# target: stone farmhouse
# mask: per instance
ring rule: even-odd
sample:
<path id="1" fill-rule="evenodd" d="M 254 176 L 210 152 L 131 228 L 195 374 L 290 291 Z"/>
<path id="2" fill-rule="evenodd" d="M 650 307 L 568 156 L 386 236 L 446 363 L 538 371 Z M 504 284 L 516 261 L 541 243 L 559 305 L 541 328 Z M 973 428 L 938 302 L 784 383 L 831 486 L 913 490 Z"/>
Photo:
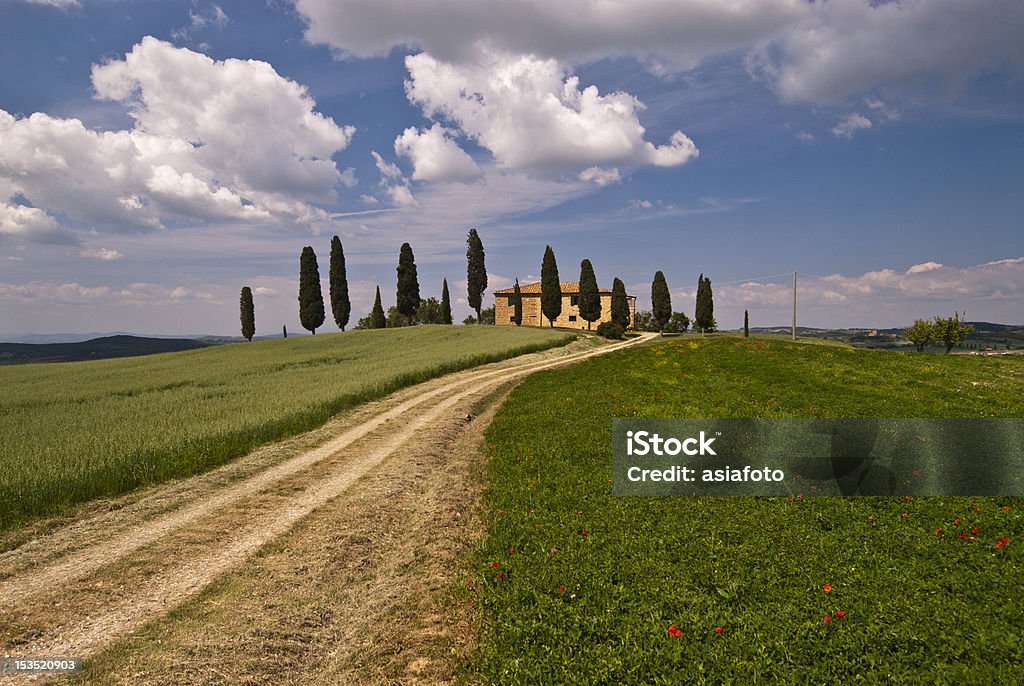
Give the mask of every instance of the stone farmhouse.
<path id="1" fill-rule="evenodd" d="M 558 327 L 587 329 L 587 321 L 580 317 L 578 304 L 579 282 L 561 282 L 560 287 L 562 298 L 562 312 L 553 324 Z M 540 281 L 520 286 L 523 307 L 522 326 L 548 326 L 549 322 L 543 315 L 541 308 L 541 286 Z M 495 324 L 501 326 L 514 326 L 514 287 L 495 291 Z M 605 321 L 611 321 L 611 303 L 612 291 L 608 289 L 600 289 L 601 309 L 601 318 L 592 324 L 592 328 Z M 626 294 L 630 312 L 630 326 L 635 321 L 636 296 Z"/>

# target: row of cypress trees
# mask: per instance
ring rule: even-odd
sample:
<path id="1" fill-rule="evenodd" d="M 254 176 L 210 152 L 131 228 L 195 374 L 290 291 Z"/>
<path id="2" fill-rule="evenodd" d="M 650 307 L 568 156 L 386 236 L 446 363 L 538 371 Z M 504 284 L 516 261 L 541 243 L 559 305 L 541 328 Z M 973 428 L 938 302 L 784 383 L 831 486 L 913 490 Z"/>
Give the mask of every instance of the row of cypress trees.
<path id="1" fill-rule="evenodd" d="M 712 332 L 716 330 L 717 326 L 714 316 L 713 296 L 710 279 L 702 274 L 699 275 L 694 322 L 694 329 L 700 329 L 702 336 L 707 332 Z M 673 315 L 669 287 L 662 271 L 657 271 L 652 282 L 652 318 L 662 332 Z"/>
<path id="2" fill-rule="evenodd" d="M 541 308 L 543 316 L 548 319 L 551 327 L 562 311 L 562 295 L 556 259 L 552 247 L 547 245 L 543 256 L 541 270 Z M 591 324 L 601 318 L 602 310 L 600 292 L 593 266 L 589 259 L 581 261 L 578 300 L 579 316 L 587 322 L 589 331 Z M 630 310 L 624 284 L 617 276 L 613 281 L 611 304 L 611 320 L 625 330 L 630 324 Z M 514 315 L 516 325 L 520 325 L 522 318 L 522 302 L 517 279 L 514 288 Z"/>
<path id="3" fill-rule="evenodd" d="M 313 334 L 325 322 L 325 310 L 316 255 L 311 246 L 304 246 L 300 256 L 299 291 L 298 295 L 300 324 Z M 331 243 L 329 274 L 329 290 L 332 315 L 337 325 L 343 332 L 351 317 L 351 306 L 343 248 L 339 236 L 333 236 Z M 397 272 L 396 309 L 412 323 L 421 304 L 420 293 L 414 256 L 410 243 L 403 243 L 400 250 Z M 484 247 L 476 229 L 471 229 L 467 236 L 467 276 L 469 304 L 476 312 L 478 321 L 482 322 L 481 309 L 487 282 Z M 243 336 L 250 342 L 255 333 L 255 315 L 251 287 L 244 286 L 240 296 L 240 317 Z M 373 307 L 366 323 L 371 328 L 384 328 L 388 322 L 382 306 L 378 285 Z M 443 281 L 440 308 L 441 323 L 452 324 L 452 316 L 449 290 L 446 277 Z"/>
<path id="4" fill-rule="evenodd" d="M 313 334 L 325 321 L 325 311 L 316 256 L 311 246 L 304 246 L 300 258 L 299 304 L 300 324 Z M 413 252 L 409 243 L 403 243 L 400 249 L 397 273 L 396 309 L 411 325 L 422 302 Z M 343 332 L 349 321 L 351 310 L 343 248 L 338 235 L 331 240 L 329 279 L 331 309 L 335 323 Z M 476 230 L 471 228 L 467 235 L 467 273 L 468 303 L 476 311 L 478 321 L 482 323 L 481 310 L 487 279 L 483 244 Z M 541 269 L 541 311 L 551 327 L 562 311 L 562 294 L 556 258 L 549 244 L 545 249 Z M 590 259 L 583 259 L 580 269 L 578 304 L 580 318 L 588 322 L 588 329 L 601 318 L 602 310 L 599 286 Z M 669 289 L 663 271 L 657 271 L 652 282 L 652 318 L 662 332 L 673 314 Z M 694 326 L 703 334 L 716 328 L 713 312 L 713 298 L 710 279 L 701 274 L 699 278 Z M 611 321 L 623 329 L 630 326 L 630 310 L 624 284 L 617 276 L 613 281 L 611 304 Z M 243 336 L 250 341 L 255 333 L 254 307 L 251 288 L 244 286 L 240 298 L 240 313 Z M 369 328 L 386 328 L 387 319 L 382 306 L 379 286 L 377 285 L 374 304 L 365 323 Z M 441 322 L 451 325 L 452 319 L 449 290 L 446 277 L 442 285 Z M 519 282 L 515 279 L 513 321 L 518 327 L 522 322 L 522 297 Z M 746 311 L 744 329 L 748 330 Z"/>

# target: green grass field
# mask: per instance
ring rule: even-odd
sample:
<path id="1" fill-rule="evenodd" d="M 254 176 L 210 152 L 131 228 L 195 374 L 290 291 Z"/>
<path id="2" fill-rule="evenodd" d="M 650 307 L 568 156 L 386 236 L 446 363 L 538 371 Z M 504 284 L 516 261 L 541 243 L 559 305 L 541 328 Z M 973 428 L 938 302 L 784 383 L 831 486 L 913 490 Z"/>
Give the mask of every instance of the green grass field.
<path id="1" fill-rule="evenodd" d="M 488 683 L 574 683 L 657 684 L 698 683 L 1024 683 L 1024 501 L 1012 498 L 623 498 L 610 495 L 612 417 L 1019 417 L 1024 415 L 1024 359 L 971 358 L 879 352 L 761 338 L 683 337 L 605 356 L 564 369 L 535 374 L 514 390 L 487 432 L 492 478 L 485 500 L 488 535 L 474 562 L 474 577 L 463 591 L 480 605 L 486 625 L 481 649 L 466 663 L 467 676 Z"/>
<path id="2" fill-rule="evenodd" d="M 425 326 L 406 329 L 363 331 L 236 344 L 179 353 L 100 361 L 0 367 L 0 531 L 35 517 L 59 513 L 82 502 L 209 469 L 260 445 L 318 426 L 339 411 L 431 377 L 567 342 L 572 335 L 536 329 Z"/>

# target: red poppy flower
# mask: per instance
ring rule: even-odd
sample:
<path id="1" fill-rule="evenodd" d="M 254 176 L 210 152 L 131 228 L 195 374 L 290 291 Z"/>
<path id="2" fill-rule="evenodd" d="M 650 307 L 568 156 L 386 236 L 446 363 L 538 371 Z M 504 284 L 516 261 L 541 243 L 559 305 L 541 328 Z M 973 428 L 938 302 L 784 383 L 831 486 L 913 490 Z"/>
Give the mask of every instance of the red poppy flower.
<path id="1" fill-rule="evenodd" d="M 960 517 L 953 520 L 955 524 L 959 524 L 961 521 Z"/>
<path id="2" fill-rule="evenodd" d="M 974 527 L 973 529 L 972 527 L 971 533 L 978 533 L 979 530 L 978 527 Z"/>
<path id="3" fill-rule="evenodd" d="M 940 534 L 944 531 L 940 528 L 936 528 L 938 529 L 935 529 L 935 533 L 938 534 Z"/>
<path id="4" fill-rule="evenodd" d="M 668 630 L 669 635 L 673 637 L 677 637 L 681 636 L 681 632 L 675 625 L 671 625 Z"/>
<path id="5" fill-rule="evenodd" d="M 841 618 L 845 617 L 847 613 L 844 611 L 837 611 L 835 614 L 837 618 Z"/>
<path id="6" fill-rule="evenodd" d="M 829 583 L 825 583 L 822 588 L 826 593 L 831 592 L 832 588 Z"/>
<path id="7" fill-rule="evenodd" d="M 725 630 L 721 627 L 716 627 L 715 629 L 715 633 L 721 634 Z"/>
<path id="8" fill-rule="evenodd" d="M 493 568 L 497 568 L 500 566 L 498 562 L 492 562 L 492 566 Z"/>
<path id="9" fill-rule="evenodd" d="M 514 553 L 516 552 L 516 548 L 514 547 L 510 547 L 509 549 L 509 553 Z"/>
<path id="10" fill-rule="evenodd" d="M 559 587 L 559 591 L 562 592 L 563 592 L 566 590 L 566 586 L 564 585 L 560 585 Z"/>
<path id="11" fill-rule="evenodd" d="M 998 541 L 1000 542 L 996 542 L 995 545 L 996 548 L 1000 548 L 1004 545 L 1002 541 Z"/>
<path id="12" fill-rule="evenodd" d="M 901 515 L 901 517 L 906 517 L 909 515 L 905 512 L 904 511 Z"/>
<path id="13" fill-rule="evenodd" d="M 963 539 L 966 535 L 965 533 L 961 533 L 957 535 L 958 540 L 959 539 Z"/>
<path id="14" fill-rule="evenodd" d="M 496 578 L 499 579 L 504 579 L 505 577 L 504 573 L 503 572 L 499 572 Z"/>
<path id="15" fill-rule="evenodd" d="M 905 496 L 905 501 L 909 501 L 911 500 L 911 496 Z"/>
<path id="16" fill-rule="evenodd" d="M 584 529 L 580 532 L 582 536 L 586 536 L 588 535 L 588 531 Z"/>
<path id="17" fill-rule="evenodd" d="M 824 618 L 824 622 L 827 623 L 831 623 L 832 619 L 830 615 L 825 615 Z"/>

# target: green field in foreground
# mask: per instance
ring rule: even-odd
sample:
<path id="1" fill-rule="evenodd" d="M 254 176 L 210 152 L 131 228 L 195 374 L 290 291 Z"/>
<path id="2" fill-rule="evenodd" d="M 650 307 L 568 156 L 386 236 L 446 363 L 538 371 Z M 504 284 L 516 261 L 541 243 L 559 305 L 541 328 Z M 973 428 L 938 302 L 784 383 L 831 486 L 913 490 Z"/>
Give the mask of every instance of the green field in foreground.
<path id="1" fill-rule="evenodd" d="M 352 332 L 234 344 L 193 351 L 132 358 L 0 368 L 0 531 L 37 516 L 58 513 L 90 499 L 123 493 L 138 486 L 208 470 L 259 445 L 316 427 L 339 411 L 431 377 L 567 342 L 572 334 L 531 328 L 422 326 L 410 328 Z"/>
<path id="2" fill-rule="evenodd" d="M 1024 500 L 1017 498 L 769 498 L 735 497 L 623 498 L 610 495 L 612 417 L 1020 417 L 1024 412 L 1024 360 L 889 353 L 768 339 L 684 337 L 607 355 L 565 369 L 536 373 L 516 388 L 486 433 L 492 472 L 485 502 L 488 535 L 474 561 L 474 576 L 463 591 L 482 608 L 485 624 L 482 648 L 465 664 L 468 674 L 487 683 L 1024 683 Z"/>

